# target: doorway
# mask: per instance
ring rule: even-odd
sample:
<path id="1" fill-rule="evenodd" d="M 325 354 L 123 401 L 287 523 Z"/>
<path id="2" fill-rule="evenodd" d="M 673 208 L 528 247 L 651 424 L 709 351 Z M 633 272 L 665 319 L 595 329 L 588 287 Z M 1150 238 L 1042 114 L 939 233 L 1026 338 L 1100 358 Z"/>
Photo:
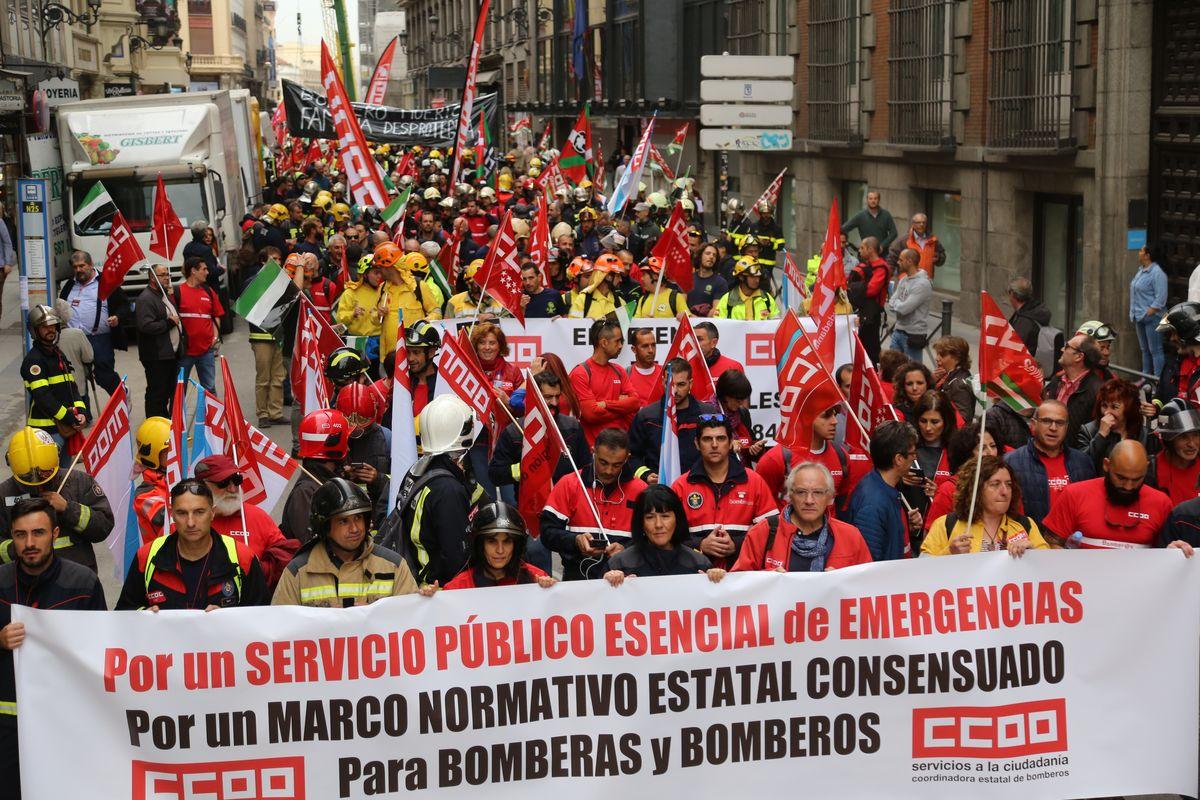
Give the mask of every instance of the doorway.
<path id="1" fill-rule="evenodd" d="M 1083 270 L 1082 242 L 1083 238 L 1083 202 L 1080 196 L 1035 195 L 1034 232 L 1034 288 L 1051 314 L 1051 325 L 1069 333 L 1075 331 L 1082 310 Z"/>

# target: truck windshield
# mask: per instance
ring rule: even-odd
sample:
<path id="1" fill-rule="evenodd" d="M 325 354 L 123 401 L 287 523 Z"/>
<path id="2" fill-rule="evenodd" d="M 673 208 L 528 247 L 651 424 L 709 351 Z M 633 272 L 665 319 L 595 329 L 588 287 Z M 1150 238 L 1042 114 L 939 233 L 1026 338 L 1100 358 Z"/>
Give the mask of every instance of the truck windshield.
<path id="1" fill-rule="evenodd" d="M 103 186 L 125 218 L 134 233 L 150 231 L 152 221 L 156 180 L 127 177 L 103 180 Z M 175 212 L 185 226 L 198 219 L 204 218 L 205 198 L 202 182 L 184 179 L 165 181 L 168 196 Z M 100 204 L 82 220 L 75 219 L 76 235 L 106 235 L 109 231 L 114 210 L 111 204 Z M 80 179 L 72 185 L 72 215 L 83 206 L 97 181 Z"/>

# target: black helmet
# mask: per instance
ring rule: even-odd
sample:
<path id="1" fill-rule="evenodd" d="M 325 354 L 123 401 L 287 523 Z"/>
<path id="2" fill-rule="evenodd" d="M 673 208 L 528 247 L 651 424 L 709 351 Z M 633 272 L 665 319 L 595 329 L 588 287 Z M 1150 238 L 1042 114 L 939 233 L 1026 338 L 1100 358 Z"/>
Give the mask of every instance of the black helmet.
<path id="1" fill-rule="evenodd" d="M 331 520 L 338 517 L 357 514 L 370 514 L 373 510 L 370 498 L 362 487 L 344 478 L 333 478 L 318 488 L 311 498 L 309 530 L 314 537 L 321 537 L 328 533 Z"/>
<path id="2" fill-rule="evenodd" d="M 405 336 L 405 346 L 409 348 L 418 347 L 426 347 L 436 349 L 440 347 L 441 339 L 437 329 L 431 324 L 424 320 L 420 320 L 407 330 Z"/>
<path id="3" fill-rule="evenodd" d="M 1183 434 L 1200 431 L 1200 412 L 1193 408 L 1183 398 L 1177 398 L 1170 401 L 1160 410 L 1158 432 L 1163 439 L 1169 441 Z"/>
<path id="4" fill-rule="evenodd" d="M 1157 327 L 1158 332 L 1174 331 L 1182 342 L 1186 344 L 1200 343 L 1200 302 L 1181 302 L 1170 308 Z"/>
<path id="5" fill-rule="evenodd" d="M 483 541 L 499 533 L 507 533 L 512 540 L 514 545 L 510 568 L 519 564 L 523 558 L 528 538 L 528 533 L 525 523 L 515 508 L 507 503 L 499 502 L 492 502 L 480 507 L 473 516 L 467 544 L 471 563 L 478 566 L 487 562 L 483 552 Z"/>
<path id="6" fill-rule="evenodd" d="M 365 358 L 355 348 L 345 347 L 339 347 L 331 352 L 326 362 L 325 371 L 325 377 L 337 386 L 342 386 L 356 381 L 359 376 L 367 373 L 369 365 Z"/>

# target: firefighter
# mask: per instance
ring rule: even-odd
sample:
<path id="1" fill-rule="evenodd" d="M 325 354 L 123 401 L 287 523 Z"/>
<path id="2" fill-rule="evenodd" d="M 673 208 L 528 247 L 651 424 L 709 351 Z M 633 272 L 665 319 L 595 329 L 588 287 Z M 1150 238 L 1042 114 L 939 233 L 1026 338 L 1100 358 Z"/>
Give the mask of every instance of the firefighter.
<path id="1" fill-rule="evenodd" d="M 114 516 L 104 492 L 91 475 L 79 470 L 72 470 L 64 480 L 60 477 L 59 447 L 45 431 L 27 427 L 15 433 L 10 441 L 6 459 L 14 474 L 0 485 L 0 563 L 15 560 L 17 556 L 9 536 L 12 508 L 22 500 L 32 497 L 43 497 L 55 511 L 62 535 L 56 538 L 54 544 L 56 555 L 81 564 L 96 573 L 97 567 L 92 545 L 105 540 L 114 527 Z"/>
<path id="2" fill-rule="evenodd" d="M 163 459 L 171 439 L 171 422 L 163 417 L 149 417 L 139 427 L 135 436 L 136 451 L 135 460 L 141 468 L 142 481 L 134 491 L 133 504 L 143 544 L 166 534 L 168 490 Z"/>
<path id="3" fill-rule="evenodd" d="M 743 257 L 736 262 L 732 273 L 737 282 L 736 286 L 717 302 L 713 311 L 713 316 L 741 320 L 758 320 L 773 319 L 779 317 L 779 309 L 773 297 L 761 288 L 763 271 L 759 263 L 750 257 Z"/>
<path id="4" fill-rule="evenodd" d="M 350 424 L 340 410 L 322 409 L 307 414 L 300 423 L 298 453 L 304 469 L 294 485 L 285 503 L 280 528 L 286 537 L 306 543 L 309 537 L 309 511 L 312 498 L 321 484 L 339 475 L 349 449 Z"/>
<path id="5" fill-rule="evenodd" d="M 85 401 L 79 395 L 71 362 L 57 345 L 63 323 L 56 311 L 49 306 L 37 305 L 28 313 L 28 328 L 33 345 L 22 361 L 21 374 L 25 389 L 32 398 L 27 425 L 44 430 L 63 443 L 81 432 L 88 421 Z M 68 462 L 67 447 L 60 454 L 64 467 Z"/>
<path id="6" fill-rule="evenodd" d="M 313 494 L 310 507 L 309 540 L 286 567 L 272 599 L 272 605 L 296 605 L 327 608 L 340 608 L 369 604 L 381 598 L 409 594 L 417 591 L 417 585 L 407 564 L 397 553 L 375 544 L 370 535 L 373 506 L 369 497 L 361 487 L 342 478 L 334 478 L 324 484 Z"/>

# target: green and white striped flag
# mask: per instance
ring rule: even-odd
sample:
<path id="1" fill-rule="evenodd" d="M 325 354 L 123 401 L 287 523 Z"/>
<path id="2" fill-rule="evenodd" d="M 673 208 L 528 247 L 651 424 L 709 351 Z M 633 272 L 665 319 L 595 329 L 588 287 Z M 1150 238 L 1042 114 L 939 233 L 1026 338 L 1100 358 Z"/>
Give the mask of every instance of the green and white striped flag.
<path id="1" fill-rule="evenodd" d="M 346 346 L 355 350 L 364 356 L 367 354 L 367 349 L 370 337 L 364 336 L 346 335 L 344 338 Z"/>
<path id="2" fill-rule="evenodd" d="M 623 339 L 629 343 L 629 328 L 636 312 L 637 304 L 637 300 L 633 300 L 622 306 L 617 306 L 615 312 L 616 320 L 620 327 Z"/>
<path id="3" fill-rule="evenodd" d="M 382 212 L 382 218 L 388 226 L 393 226 L 399 222 L 402 218 L 410 195 L 412 191 L 412 184 L 410 184 L 407 189 L 395 198 Z"/>
<path id="4" fill-rule="evenodd" d="M 110 222 L 117 209 L 114 201 L 103 185 L 101 181 L 97 180 L 80 203 L 76 208 L 73 219 L 76 226 L 86 231 L 95 231 L 100 229 L 105 223 Z"/>
<path id="5" fill-rule="evenodd" d="M 234 304 L 234 310 L 248 322 L 274 334 L 282 326 L 283 318 L 290 306 L 298 300 L 301 291 L 293 281 L 273 258 L 262 267 Z"/>
<path id="6" fill-rule="evenodd" d="M 448 300 L 453 293 L 446 274 L 444 270 L 436 259 L 429 261 L 429 277 L 442 292 L 444 301 Z"/>

